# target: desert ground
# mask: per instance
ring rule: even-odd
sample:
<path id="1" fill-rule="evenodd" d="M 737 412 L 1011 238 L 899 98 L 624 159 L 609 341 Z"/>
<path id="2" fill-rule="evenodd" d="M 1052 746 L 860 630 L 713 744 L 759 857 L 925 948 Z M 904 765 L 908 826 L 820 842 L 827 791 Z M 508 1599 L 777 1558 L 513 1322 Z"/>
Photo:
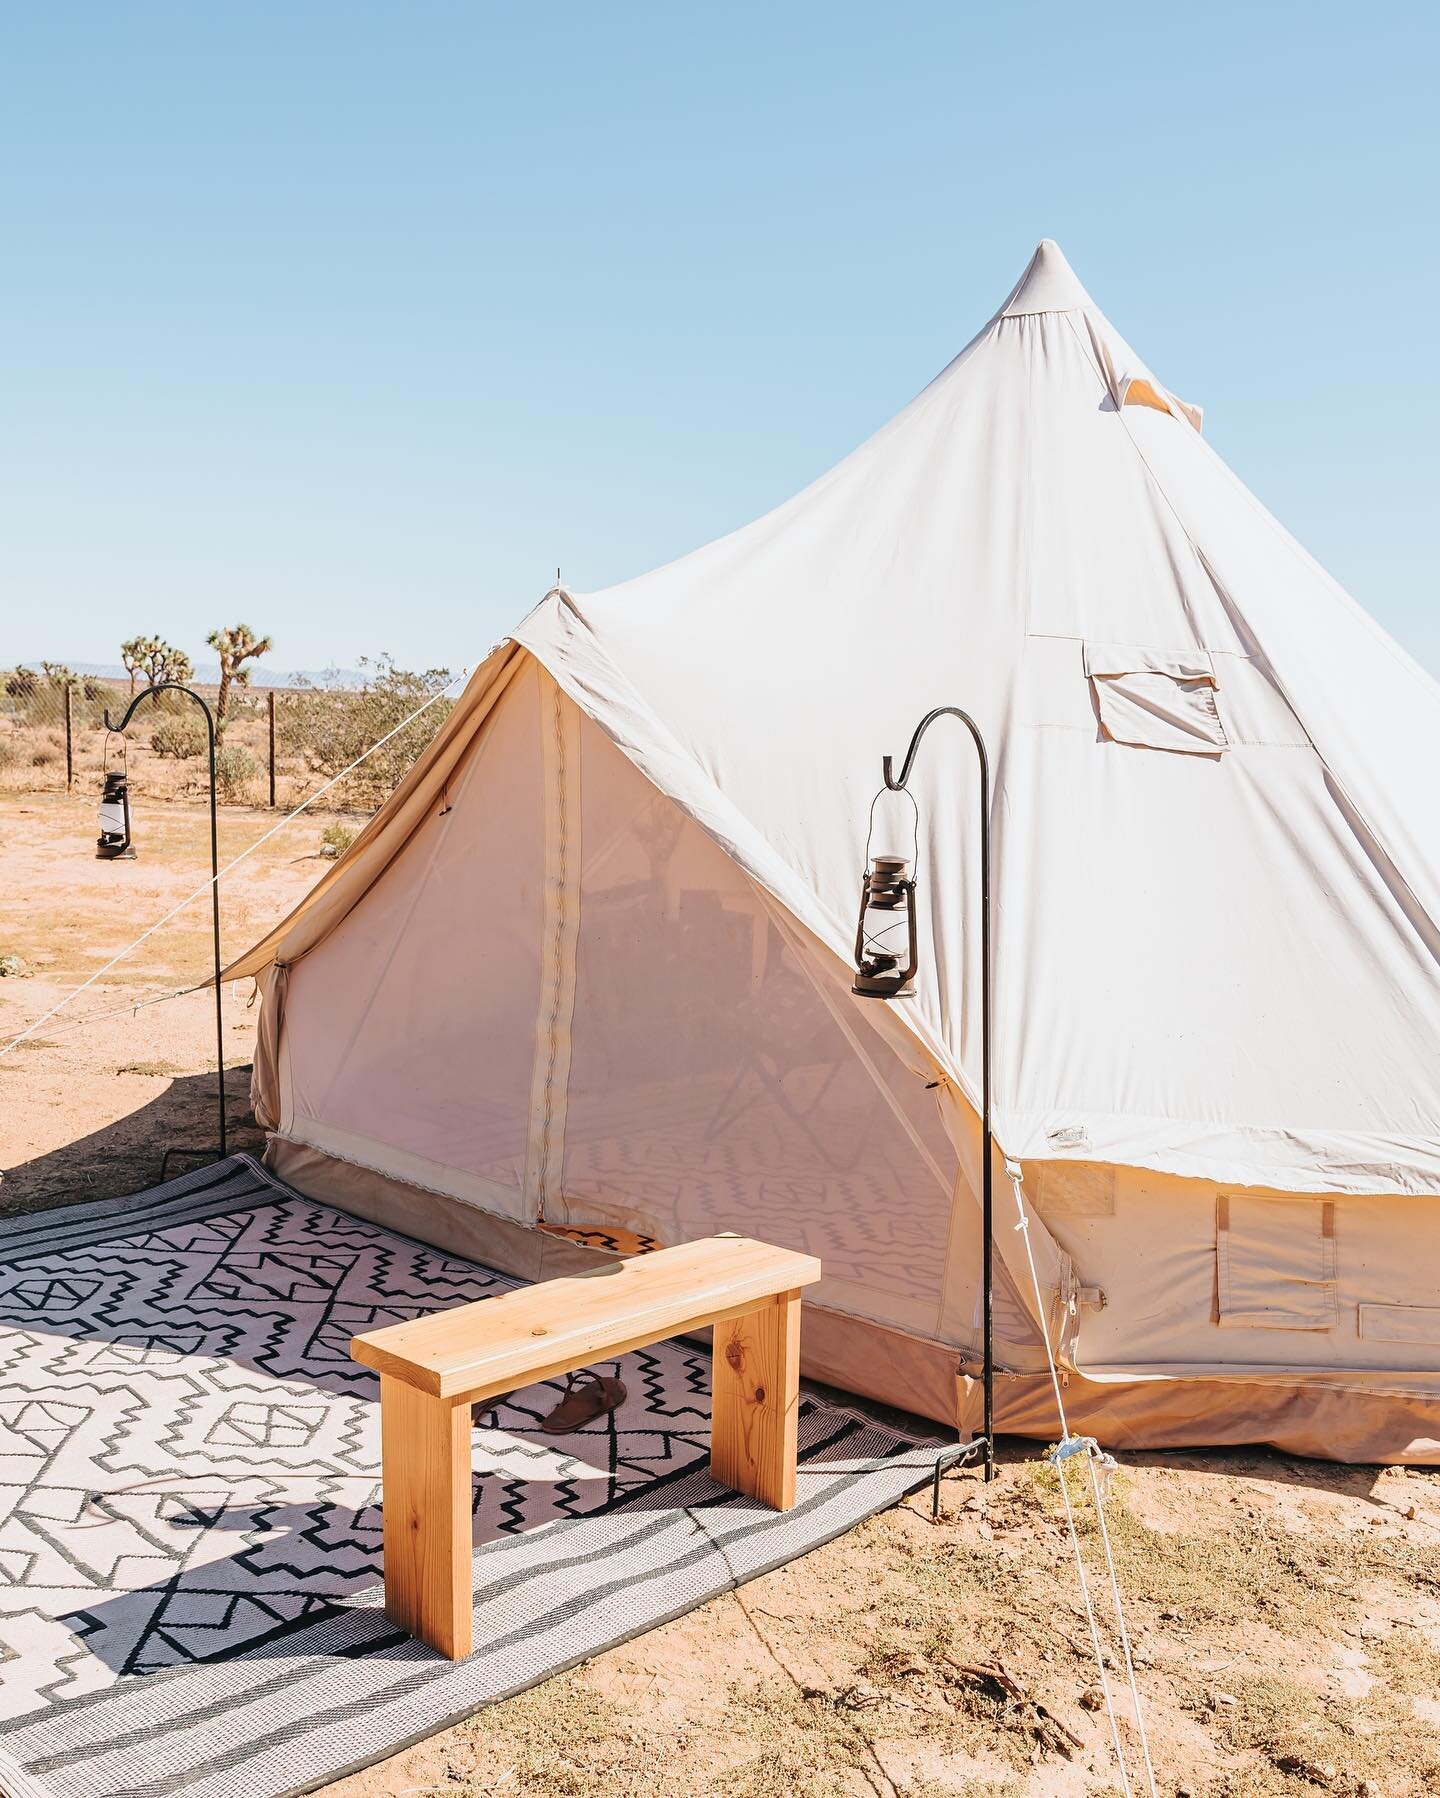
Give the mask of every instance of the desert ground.
<path id="1" fill-rule="evenodd" d="M 803 1559 L 326 1790 L 325 1798 L 525 1798 L 883 1794 L 895 1798 L 1068 1798 L 1121 1791 L 1054 1475 L 1039 1444 L 1007 1443 L 993 1487 L 964 1472 L 946 1478 L 939 1522 L 923 1494 Z M 1259 1451 L 1123 1456 L 1108 1508 L 1159 1793 L 1169 1798 L 1405 1798 L 1440 1791 L 1440 1471 L 1332 1466 Z M 191 907 L 0 1064 L 0 1209 L 10 1212 L 123 1193 L 155 1181 L 164 1146 L 214 1141 L 213 1010 L 205 992 L 134 1009 L 141 1002 L 204 978 L 210 953 L 208 904 Z M 11 1039 L 207 876 L 204 812 L 190 804 L 154 808 L 134 864 L 95 862 L 93 798 L 0 794 L 0 954 L 19 968 L 0 980 L 0 1045 Z M 224 932 L 231 952 L 258 934 L 317 878 L 325 818 L 288 825 L 225 883 Z M 259 1147 L 246 1092 L 256 1017 L 243 990 L 224 994 L 227 1077 L 238 1146 Z M 272 825 L 273 813 L 226 808 L 221 856 L 236 854 Z M 1146 1792 L 1133 1718 L 1122 1722 L 1134 1793 Z M 1080 1508 L 1091 1573 L 1102 1569 L 1090 1511 Z"/>

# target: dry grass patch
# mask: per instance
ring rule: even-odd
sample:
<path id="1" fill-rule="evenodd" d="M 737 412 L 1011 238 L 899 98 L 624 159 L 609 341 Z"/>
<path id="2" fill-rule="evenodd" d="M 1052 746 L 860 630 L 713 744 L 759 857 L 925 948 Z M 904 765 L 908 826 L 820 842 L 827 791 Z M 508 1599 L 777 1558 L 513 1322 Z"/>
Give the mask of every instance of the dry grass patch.
<path id="1" fill-rule="evenodd" d="M 1401 1625 L 1371 1649 L 1370 1658 L 1377 1672 L 1392 1691 L 1412 1697 L 1440 1698 L 1440 1652 L 1420 1630 Z"/>
<path id="2" fill-rule="evenodd" d="M 1440 1790 L 1440 1748 L 1432 1725 L 1421 1720 L 1406 1699 L 1379 1687 L 1363 1699 L 1325 1699 L 1280 1675 L 1236 1680 L 1224 1727 L 1224 1740 L 1231 1749 L 1256 1751 L 1264 1759 L 1258 1768 L 1228 1775 L 1217 1789 L 1217 1798 L 1240 1798 L 1240 1794 L 1291 1794 L 1310 1788 L 1355 1798 L 1396 1794 L 1429 1794 Z"/>
<path id="3" fill-rule="evenodd" d="M 870 1738 L 851 1712 L 847 1696 L 804 1689 L 778 1678 L 758 1686 L 737 1684 L 731 1688 L 732 1716 L 738 1727 L 737 1733 L 754 1744 L 754 1749 L 715 1775 L 708 1789 L 720 1798 L 829 1798 L 838 1792 L 884 1790 L 888 1780 Z"/>

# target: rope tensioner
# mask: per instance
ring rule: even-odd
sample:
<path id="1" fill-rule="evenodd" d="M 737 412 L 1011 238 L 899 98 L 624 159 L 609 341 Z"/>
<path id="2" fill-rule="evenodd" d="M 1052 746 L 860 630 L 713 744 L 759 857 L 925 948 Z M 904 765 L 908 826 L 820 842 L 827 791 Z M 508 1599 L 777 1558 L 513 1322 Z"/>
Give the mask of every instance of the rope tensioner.
<path id="1" fill-rule="evenodd" d="M 1118 1467 L 1115 1457 L 1102 1449 L 1096 1437 L 1067 1435 L 1061 1442 L 1047 1452 L 1046 1459 L 1059 1469 L 1063 1463 L 1079 1455 L 1086 1455 L 1098 1477 L 1101 1492 L 1108 1496 L 1110 1482 Z"/>

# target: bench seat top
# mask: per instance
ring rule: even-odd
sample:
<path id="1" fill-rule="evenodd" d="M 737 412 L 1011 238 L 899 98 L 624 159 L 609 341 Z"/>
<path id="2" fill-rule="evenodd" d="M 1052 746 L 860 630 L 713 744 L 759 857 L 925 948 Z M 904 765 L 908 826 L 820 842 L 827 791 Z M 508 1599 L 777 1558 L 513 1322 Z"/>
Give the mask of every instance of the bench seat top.
<path id="1" fill-rule="evenodd" d="M 381 1328 L 351 1339 L 352 1359 L 436 1397 L 476 1400 L 516 1386 L 533 1383 L 706 1324 L 743 1314 L 770 1298 L 808 1286 L 821 1278 L 821 1264 L 815 1257 L 739 1236 L 716 1235 Z"/>

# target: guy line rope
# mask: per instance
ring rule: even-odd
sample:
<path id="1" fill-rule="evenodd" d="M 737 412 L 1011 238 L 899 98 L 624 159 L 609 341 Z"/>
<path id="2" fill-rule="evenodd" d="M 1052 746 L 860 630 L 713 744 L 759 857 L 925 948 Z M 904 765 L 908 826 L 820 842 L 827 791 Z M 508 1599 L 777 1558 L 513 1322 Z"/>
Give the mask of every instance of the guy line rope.
<path id="1" fill-rule="evenodd" d="M 1108 1570 L 1113 1604 L 1138 1733 L 1150 1798 L 1158 1798 L 1132 1653 L 1104 1509 L 1104 1486 L 1115 1466 L 1113 1458 L 1102 1452 L 1094 1438 L 1072 1436 L 1068 1425 L 1044 1300 L 1029 1233 L 1029 1224 L 1022 1193 L 1022 1167 L 1007 1156 L 1005 1164 L 1014 1192 L 1018 1218 L 1015 1228 L 1023 1237 L 1061 1428 L 1061 1441 L 1048 1457 L 1056 1467 L 1092 1645 L 1095 1655 L 1124 1796 L 1134 1798 L 1101 1641 L 1068 1487 L 1066 1465 L 1073 1457 L 1083 1456 L 1088 1467 L 1097 1518 Z"/>
<path id="2" fill-rule="evenodd" d="M 468 667 L 429 696 L 424 702 L 341 771 L 317 789 L 199 887 L 194 890 L 16 1036 L 0 1046 L 1 1059 L 32 1036 L 193 902 L 207 894 L 219 881 L 389 741 L 403 731 L 449 691 L 469 676 Z M 184 995 L 211 984 L 207 980 L 195 986 L 112 1007 L 74 1021 L 78 1024 Z"/>

